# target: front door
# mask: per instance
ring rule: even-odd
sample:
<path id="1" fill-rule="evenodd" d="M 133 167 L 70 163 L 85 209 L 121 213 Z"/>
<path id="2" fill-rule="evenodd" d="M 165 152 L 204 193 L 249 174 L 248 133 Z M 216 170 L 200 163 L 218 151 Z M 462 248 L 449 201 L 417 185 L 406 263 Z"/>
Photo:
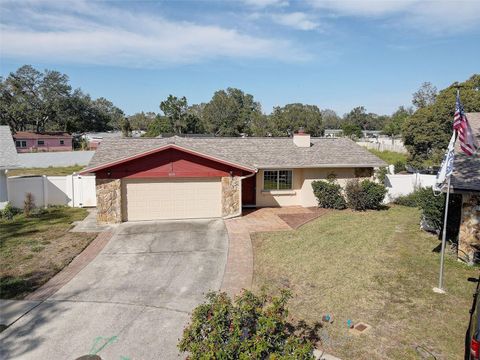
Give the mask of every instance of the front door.
<path id="1" fill-rule="evenodd" d="M 242 206 L 255 206 L 256 204 L 256 174 L 253 176 L 249 177 L 242 180 Z"/>

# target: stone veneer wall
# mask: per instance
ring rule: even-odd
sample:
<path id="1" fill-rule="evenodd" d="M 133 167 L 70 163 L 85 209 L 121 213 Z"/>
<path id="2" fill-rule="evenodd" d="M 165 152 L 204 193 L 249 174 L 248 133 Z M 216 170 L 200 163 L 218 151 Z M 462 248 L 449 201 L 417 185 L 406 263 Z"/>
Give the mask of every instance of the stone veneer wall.
<path id="1" fill-rule="evenodd" d="M 473 264 L 474 257 L 474 253 L 480 249 L 480 194 L 469 193 L 467 194 L 463 194 L 462 199 L 462 218 L 460 227 L 458 249 L 458 257 L 470 264 Z"/>
<path id="2" fill-rule="evenodd" d="M 222 177 L 222 216 L 225 217 L 239 215 L 241 211 L 240 190 L 241 182 L 238 177 Z"/>
<path id="3" fill-rule="evenodd" d="M 97 177 L 96 182 L 97 210 L 97 221 L 100 223 L 120 223 L 122 220 L 121 186 L 121 179 L 98 179 Z"/>

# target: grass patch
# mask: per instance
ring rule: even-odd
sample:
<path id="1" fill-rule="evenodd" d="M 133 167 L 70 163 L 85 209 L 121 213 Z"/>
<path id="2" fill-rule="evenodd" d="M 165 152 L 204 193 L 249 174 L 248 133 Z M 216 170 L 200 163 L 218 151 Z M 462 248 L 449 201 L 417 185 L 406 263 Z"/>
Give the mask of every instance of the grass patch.
<path id="1" fill-rule="evenodd" d="M 322 330 L 323 345 L 326 351 L 345 359 L 421 359 L 415 348 L 419 345 L 425 347 L 440 359 L 463 359 L 463 343 L 474 286 L 466 281 L 468 276 L 476 276 L 478 271 L 460 263 L 452 256 L 447 256 L 445 274 L 447 294 L 442 296 L 431 292 L 438 281 L 439 253 L 432 251 L 440 244 L 437 238 L 418 229 L 419 210 L 395 205 L 388 210 L 363 212 L 341 211 L 332 212 L 306 225 L 295 231 L 257 234 L 253 236 L 254 256 L 254 288 L 258 290 L 265 286 L 274 292 L 283 287 L 289 287 L 294 294 L 289 311 L 293 317 L 311 322 L 320 321 L 323 314 L 332 313 L 336 321 Z M 373 326 L 369 333 L 359 336 L 349 335 L 346 325 L 347 319 L 365 322 Z"/>
<path id="2" fill-rule="evenodd" d="M 77 255 L 96 237 L 96 233 L 72 233 L 67 231 L 71 228 L 72 222 L 84 219 L 87 214 L 86 209 L 61 207 L 53 207 L 41 211 L 37 214 L 27 218 L 22 214 L 15 216 L 13 220 L 0 220 L 0 299 L 20 299 L 43 284 L 69 263 Z"/>
<path id="3" fill-rule="evenodd" d="M 29 176 L 36 175 L 57 176 L 61 176 L 70 175 L 75 172 L 78 172 L 85 167 L 78 165 L 72 165 L 74 166 L 60 167 L 52 167 L 52 166 L 45 168 L 31 168 L 13 169 L 8 171 L 8 176 Z"/>
<path id="4" fill-rule="evenodd" d="M 391 151 L 381 151 L 374 149 L 368 149 L 369 151 L 375 155 L 389 164 L 394 164 L 398 162 L 401 162 L 406 163 L 407 161 L 407 154 L 400 153 Z"/>

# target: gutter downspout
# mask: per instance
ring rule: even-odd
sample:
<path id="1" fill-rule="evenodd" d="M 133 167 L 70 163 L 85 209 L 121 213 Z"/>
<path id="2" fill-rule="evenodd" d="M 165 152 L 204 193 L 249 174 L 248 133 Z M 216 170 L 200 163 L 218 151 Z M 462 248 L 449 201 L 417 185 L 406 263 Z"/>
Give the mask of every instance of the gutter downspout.
<path id="1" fill-rule="evenodd" d="M 242 212 L 242 182 L 243 180 L 254 176 L 258 173 L 258 169 L 256 168 L 254 173 L 251 174 L 246 176 L 239 177 L 240 183 L 239 200 L 240 208 L 239 206 L 239 211 L 234 214 L 224 217 L 222 218 L 224 219 L 228 219 L 236 217 L 241 216 Z"/>

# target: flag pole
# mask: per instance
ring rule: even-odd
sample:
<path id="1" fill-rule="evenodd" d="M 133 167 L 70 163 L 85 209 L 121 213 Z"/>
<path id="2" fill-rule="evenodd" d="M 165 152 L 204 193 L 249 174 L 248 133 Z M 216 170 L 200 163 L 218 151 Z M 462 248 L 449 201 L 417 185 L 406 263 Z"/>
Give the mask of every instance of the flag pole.
<path id="1" fill-rule="evenodd" d="M 439 277 L 439 283 L 438 287 L 433 288 L 433 291 L 437 293 L 444 294 L 446 293 L 443 282 L 444 268 L 444 262 L 446 242 L 446 234 L 448 214 L 449 203 L 450 187 L 451 181 L 451 177 L 449 174 L 447 185 L 447 193 L 446 198 L 445 209 L 443 229 L 442 235 L 441 254 L 440 266 Z"/>

